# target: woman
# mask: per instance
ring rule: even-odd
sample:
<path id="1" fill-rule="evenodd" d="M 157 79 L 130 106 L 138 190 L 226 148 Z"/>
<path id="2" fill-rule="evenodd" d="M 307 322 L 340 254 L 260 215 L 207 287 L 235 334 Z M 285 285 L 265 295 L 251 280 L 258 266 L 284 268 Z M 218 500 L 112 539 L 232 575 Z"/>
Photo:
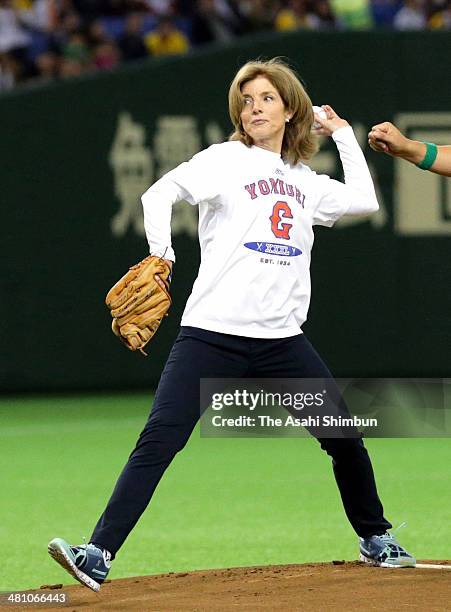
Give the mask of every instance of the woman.
<path id="1" fill-rule="evenodd" d="M 181 331 L 171 351 L 160 380 L 151 415 L 117 483 L 114 492 L 87 545 L 70 547 L 64 540 L 56 539 L 49 543 L 50 555 L 81 582 L 96 591 L 107 575 L 110 563 L 148 504 L 159 481 L 175 454 L 183 448 L 200 416 L 199 378 L 331 378 L 331 373 L 301 331 L 308 309 L 310 294 L 309 267 L 314 225 L 330 226 L 344 214 L 366 214 L 378 209 L 370 173 L 350 126 L 327 105 L 325 119 L 313 113 L 311 101 L 293 71 L 279 60 L 247 62 L 236 74 L 229 91 L 229 111 L 235 130 L 228 142 L 209 147 L 164 176 L 143 195 L 145 226 L 151 253 L 166 257 L 171 266 L 175 258 L 171 245 L 170 222 L 172 204 L 183 199 L 192 205 L 199 204 L 199 238 L 201 246 L 201 266 L 182 318 Z M 415 560 L 385 531 L 392 526 L 384 517 L 368 455 L 360 438 L 336 439 L 319 439 L 322 448 L 332 457 L 334 472 L 348 519 L 359 536 L 361 557 L 369 563 L 388 566 L 414 566 Z M 303 163 L 317 151 L 316 136 L 312 131 L 314 120 L 320 125 L 316 133 L 332 136 L 337 145 L 345 173 L 345 184 L 314 173 Z"/>

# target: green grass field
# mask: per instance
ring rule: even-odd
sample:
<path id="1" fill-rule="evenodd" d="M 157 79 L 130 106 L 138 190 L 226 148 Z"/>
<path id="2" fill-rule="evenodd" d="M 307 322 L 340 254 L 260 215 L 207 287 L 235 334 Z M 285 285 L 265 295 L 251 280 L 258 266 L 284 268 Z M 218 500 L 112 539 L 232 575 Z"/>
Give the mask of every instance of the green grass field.
<path id="1" fill-rule="evenodd" d="M 196 429 L 185 450 L 176 457 L 159 486 L 150 506 L 114 561 L 111 578 L 206 568 L 287 563 L 357 558 L 356 538 L 344 515 L 328 457 L 313 439 L 204 439 Z M 4 398 L 0 401 L 0 445 L 1 505 L 0 538 L 3 548 L 0 590 L 26 589 L 57 582 L 68 584 L 74 581 L 46 554 L 47 541 L 58 536 L 77 544 L 88 537 L 110 494 L 116 479 L 147 417 L 152 397 L 145 394 L 99 395 Z M 451 443 L 450 439 L 385 439 L 367 441 L 387 516 L 395 525 L 407 520 L 408 525 L 399 535 L 403 544 L 420 558 L 451 559 L 451 534 L 449 528 Z"/>

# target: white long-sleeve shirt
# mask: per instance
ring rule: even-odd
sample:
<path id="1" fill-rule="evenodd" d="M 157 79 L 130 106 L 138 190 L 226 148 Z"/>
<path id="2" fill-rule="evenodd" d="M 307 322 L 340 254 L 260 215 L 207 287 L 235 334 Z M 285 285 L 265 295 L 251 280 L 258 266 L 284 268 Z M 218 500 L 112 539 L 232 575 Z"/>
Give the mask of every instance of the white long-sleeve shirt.
<path id="1" fill-rule="evenodd" d="M 345 183 L 317 174 L 304 164 L 293 166 L 284 163 L 279 154 L 255 146 L 249 147 L 237 141 L 214 145 L 196 155 L 188 162 L 183 163 L 156 182 L 142 197 L 146 233 L 151 253 L 175 260 L 171 244 L 170 220 L 173 203 L 183 199 L 192 205 L 199 205 L 199 238 L 201 250 L 201 262 L 198 275 L 186 305 L 181 324 L 229 334 L 260 338 L 282 338 L 302 333 L 301 328 L 306 319 L 310 300 L 310 255 L 314 240 L 313 225 L 332 226 L 343 214 L 367 214 L 378 209 L 373 183 L 363 154 L 350 127 L 343 127 L 333 133 L 344 170 Z"/>

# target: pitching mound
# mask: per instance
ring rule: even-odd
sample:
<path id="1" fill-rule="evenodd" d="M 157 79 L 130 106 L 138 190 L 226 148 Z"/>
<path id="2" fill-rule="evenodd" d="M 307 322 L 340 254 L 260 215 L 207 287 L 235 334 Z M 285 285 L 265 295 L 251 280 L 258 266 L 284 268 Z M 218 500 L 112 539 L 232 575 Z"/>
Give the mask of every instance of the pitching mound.
<path id="1" fill-rule="evenodd" d="M 451 598 L 451 569 L 390 569 L 374 568 L 359 562 L 334 562 L 332 563 L 236 568 L 178 573 L 115 580 L 105 583 L 98 594 L 80 586 L 64 587 L 63 591 L 45 589 L 45 593 L 65 592 L 69 597 L 68 603 L 57 607 L 73 610 L 164 611 L 178 612 L 247 610 L 314 611 L 383 610 L 381 609 L 438 612 L 449 609 Z M 425 561 L 421 563 L 445 564 L 451 567 L 451 561 Z M 46 606 L 34 604 L 40 610 L 56 610 Z M 19 609 L 9 606 L 2 609 Z"/>

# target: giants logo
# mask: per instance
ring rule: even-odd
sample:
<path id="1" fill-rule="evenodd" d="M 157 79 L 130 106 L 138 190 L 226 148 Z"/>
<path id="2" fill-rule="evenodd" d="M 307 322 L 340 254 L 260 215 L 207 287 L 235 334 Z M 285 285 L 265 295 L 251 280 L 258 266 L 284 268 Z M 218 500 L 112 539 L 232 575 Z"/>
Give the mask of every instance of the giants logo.
<path id="1" fill-rule="evenodd" d="M 287 202 L 279 201 L 274 205 L 272 214 L 269 218 L 271 222 L 271 229 L 274 235 L 278 238 L 288 239 L 290 238 L 289 234 L 292 224 L 286 223 L 282 223 L 282 218 L 287 218 L 292 219 L 293 217 L 291 210 Z"/>

